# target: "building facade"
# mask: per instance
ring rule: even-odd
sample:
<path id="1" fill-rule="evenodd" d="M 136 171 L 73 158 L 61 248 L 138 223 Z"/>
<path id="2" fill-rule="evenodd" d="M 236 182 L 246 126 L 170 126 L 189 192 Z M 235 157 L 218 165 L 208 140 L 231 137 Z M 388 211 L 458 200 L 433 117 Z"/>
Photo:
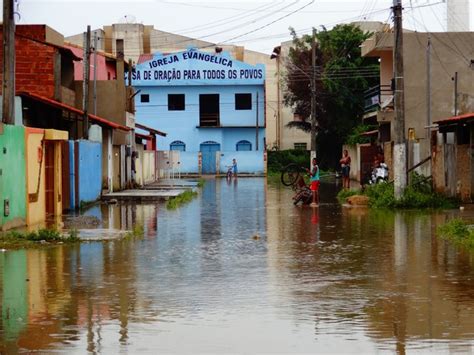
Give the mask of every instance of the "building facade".
<path id="1" fill-rule="evenodd" d="M 282 104 L 282 80 L 284 69 L 284 63 L 292 41 L 282 43 L 282 57 L 275 60 L 270 58 L 271 53 L 263 53 L 246 49 L 242 46 L 225 44 L 218 44 L 155 29 L 153 25 L 145 25 L 137 23 L 117 23 L 91 31 L 98 36 L 98 49 L 117 56 L 123 55 L 125 61 L 130 61 L 135 64 L 141 64 L 142 58 L 147 56 L 151 58 L 153 53 L 175 53 L 184 51 L 191 47 L 199 48 L 200 51 L 214 53 L 216 47 L 229 53 L 233 58 L 251 65 L 261 63 L 265 65 L 265 88 L 266 100 L 265 104 L 266 120 L 266 149 L 280 150 L 297 148 L 302 149 L 310 149 L 310 135 L 300 130 L 286 127 L 287 123 L 295 119 L 292 110 Z M 65 38 L 71 43 L 78 45 L 83 45 L 83 33 Z"/>
<path id="2" fill-rule="evenodd" d="M 186 51 L 166 55 L 155 54 L 153 58 L 137 65 L 133 73 L 132 82 L 135 89 L 140 91 L 135 102 L 137 122 L 149 127 L 165 131 L 168 135 L 158 141 L 157 150 L 162 151 L 171 151 L 173 156 L 169 161 L 169 169 L 178 170 L 183 173 L 192 173 L 213 174 L 225 172 L 226 166 L 231 165 L 234 158 L 238 161 L 239 173 L 264 173 L 265 131 L 265 67 L 261 63 L 253 66 L 234 59 L 226 52 L 216 54 L 190 49 Z"/>
<path id="3" fill-rule="evenodd" d="M 474 43 L 474 32 L 425 33 L 413 32 L 404 32 L 403 56 L 404 66 L 405 128 L 405 136 L 408 142 L 408 169 L 421 162 L 427 160 L 417 171 L 427 176 L 431 175 L 431 167 L 428 158 L 431 154 L 431 132 L 436 128 L 433 123 L 448 117 L 471 113 L 474 109 L 474 52 L 470 43 Z M 365 122 L 378 124 L 378 140 L 384 149 L 386 161 L 391 164 L 392 152 L 394 109 L 393 103 L 394 93 L 392 84 L 393 74 L 394 33 L 390 31 L 378 32 L 362 44 L 362 56 L 378 57 L 380 62 L 380 85 L 367 94 L 366 111 Z"/>

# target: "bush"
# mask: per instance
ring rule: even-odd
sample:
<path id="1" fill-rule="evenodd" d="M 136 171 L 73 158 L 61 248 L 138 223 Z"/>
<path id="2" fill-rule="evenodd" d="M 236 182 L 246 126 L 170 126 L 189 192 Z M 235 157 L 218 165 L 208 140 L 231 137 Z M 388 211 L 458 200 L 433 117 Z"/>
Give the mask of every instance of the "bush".
<path id="1" fill-rule="evenodd" d="M 369 206 L 376 208 L 392 208 L 396 207 L 396 201 L 394 195 L 394 189 L 393 184 L 387 183 L 378 183 L 380 184 L 371 185 L 367 186 L 364 192 L 369 198 Z"/>
<path id="2" fill-rule="evenodd" d="M 377 126 L 371 125 L 366 125 L 362 124 L 353 128 L 353 129 L 346 139 L 346 144 L 351 145 L 361 144 L 366 143 L 370 143 L 371 139 L 370 137 L 360 135 L 362 134 L 369 131 L 373 130 L 377 128 Z"/>
<path id="3" fill-rule="evenodd" d="M 267 165 L 269 174 L 280 173 L 283 167 L 287 166 L 289 164 L 294 163 L 300 166 L 309 167 L 310 161 L 310 152 L 305 150 L 285 150 L 283 151 L 268 151 L 268 161 Z"/>
<path id="4" fill-rule="evenodd" d="M 397 201 L 394 196 L 394 187 L 392 183 L 382 183 L 374 185 L 368 185 L 363 193 L 369 197 L 369 206 L 376 208 L 388 208 L 409 209 L 432 208 L 455 208 L 457 205 L 457 201 L 443 196 L 437 193 L 432 191 L 430 183 L 424 178 L 419 175 L 412 180 L 412 184 L 406 188 L 403 195 L 400 200 Z"/>

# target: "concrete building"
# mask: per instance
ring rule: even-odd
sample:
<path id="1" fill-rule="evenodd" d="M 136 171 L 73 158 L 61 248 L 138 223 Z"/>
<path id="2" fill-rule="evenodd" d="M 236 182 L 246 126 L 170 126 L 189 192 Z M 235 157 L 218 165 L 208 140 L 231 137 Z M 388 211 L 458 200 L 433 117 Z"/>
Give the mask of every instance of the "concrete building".
<path id="1" fill-rule="evenodd" d="M 444 33 L 429 33 L 405 32 L 403 49 L 405 89 L 405 135 L 408 141 L 408 169 L 431 155 L 430 139 L 433 122 L 449 117 L 474 111 L 474 50 L 472 45 L 474 38 L 474 32 Z M 391 169 L 394 109 L 393 108 L 393 60 L 394 36 L 391 31 L 376 33 L 362 44 L 362 56 L 378 57 L 380 61 L 380 85 L 367 91 L 365 121 L 378 124 L 378 139 L 383 147 L 386 161 Z M 426 175 L 432 175 L 429 160 L 416 171 Z M 430 50 L 427 49 L 430 41 Z"/>
<path id="2" fill-rule="evenodd" d="M 0 199 L 3 214 L 0 220 L 0 228 L 9 228 L 24 224 L 30 225 L 39 223 L 52 216 L 60 216 L 64 209 L 76 208 L 83 202 L 94 201 L 100 197 L 102 190 L 102 172 L 104 171 L 104 187 L 111 188 L 115 171 L 121 188 L 125 186 L 127 167 L 127 155 L 125 144 L 131 146 L 134 140 L 132 132 L 134 124 L 132 90 L 126 88 L 124 78 L 124 63 L 108 56 L 102 64 L 105 69 L 110 69 L 111 58 L 122 65 L 116 65 L 116 80 L 102 80 L 97 86 L 97 97 L 100 103 L 97 107 L 97 114 L 88 114 L 90 125 L 89 136 L 96 141 L 83 140 L 85 112 L 78 108 L 82 106 L 82 82 L 75 80 L 75 65 L 82 59 L 74 54 L 74 49 L 65 47 L 62 35 L 45 25 L 17 25 L 15 33 L 16 61 L 16 78 L 15 119 L 14 126 L 0 125 L 0 142 L 3 154 L 0 170 L 7 173 L 0 173 Z M 122 158 L 115 167 L 114 154 Z M 106 159 L 102 159 L 102 147 L 105 148 Z M 7 188 L 14 180 L 16 188 Z M 0 50 L 0 64 L 4 58 Z M 118 151 L 114 152 L 113 143 L 117 146 Z"/>
<path id="3" fill-rule="evenodd" d="M 88 107 L 90 112 L 97 116 L 104 117 L 121 127 L 128 130 L 102 125 L 96 128 L 95 134 L 90 135 L 90 139 L 102 144 L 102 188 L 110 192 L 122 189 L 131 184 L 131 162 L 130 151 L 135 147 L 134 132 L 135 123 L 134 92 L 132 87 L 128 85 L 125 79 L 125 70 L 128 70 L 128 63 L 124 62 L 123 57 L 117 57 L 104 52 L 96 52 L 90 56 L 90 74 Z M 75 107 L 81 107 L 83 99 L 83 62 L 77 62 L 74 67 L 76 100 Z M 83 49 L 71 44 L 66 44 L 79 58 L 83 58 Z M 96 64 L 94 81 L 94 62 Z"/>
<path id="4" fill-rule="evenodd" d="M 253 65 L 260 63 L 265 65 L 266 74 L 265 89 L 266 101 L 265 105 L 266 119 L 266 149 L 288 149 L 309 147 L 310 138 L 308 134 L 295 129 L 289 129 L 285 127 L 286 123 L 295 118 L 290 109 L 284 107 L 281 102 L 282 95 L 280 82 L 281 76 L 276 67 L 280 64 L 278 60 L 270 59 L 271 53 L 262 53 L 248 50 L 241 46 L 217 44 L 155 29 L 154 26 L 132 23 L 118 23 L 95 30 L 91 33 L 97 33 L 98 39 L 98 49 L 117 56 L 122 55 L 127 63 L 129 59 L 133 64 L 138 64 L 147 57 L 151 58 L 153 54 L 158 52 L 166 54 L 184 51 L 191 47 L 197 48 L 201 51 L 214 53 L 216 49 L 228 52 L 234 59 Z M 82 46 L 83 40 L 83 33 L 65 38 L 68 42 Z M 285 43 L 283 52 L 287 53 L 291 41 Z"/>
<path id="5" fill-rule="evenodd" d="M 438 192 L 452 197 L 456 197 L 465 202 L 474 202 L 474 112 L 466 114 L 443 119 L 436 122 L 437 126 L 436 130 L 432 134 L 431 145 L 432 153 L 431 157 L 432 165 L 433 188 Z"/>
<path id="6" fill-rule="evenodd" d="M 226 52 L 214 54 L 191 49 L 186 51 L 166 55 L 156 54 L 152 58 L 137 65 L 133 74 L 132 82 L 135 89 L 139 90 L 140 94 L 136 96 L 136 108 L 137 122 L 153 128 L 160 128 L 167 132 L 167 137 L 158 140 L 157 150 L 179 152 L 179 159 L 171 162 L 178 165 L 170 168 L 185 173 L 213 174 L 226 172 L 226 165 L 232 165 L 232 159 L 236 158 L 239 164 L 239 173 L 264 173 L 265 129 L 265 67 L 261 63 L 254 66 L 238 61 Z"/>

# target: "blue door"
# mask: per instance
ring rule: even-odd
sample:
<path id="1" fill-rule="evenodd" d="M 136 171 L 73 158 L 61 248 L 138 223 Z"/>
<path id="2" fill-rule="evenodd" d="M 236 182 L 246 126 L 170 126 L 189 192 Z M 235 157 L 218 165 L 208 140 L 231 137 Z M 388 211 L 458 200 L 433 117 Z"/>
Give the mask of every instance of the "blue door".
<path id="1" fill-rule="evenodd" d="M 200 150 L 202 154 L 202 174 L 216 174 L 216 152 L 220 150 L 220 144 L 215 142 L 209 141 L 201 144 L 200 146 Z"/>

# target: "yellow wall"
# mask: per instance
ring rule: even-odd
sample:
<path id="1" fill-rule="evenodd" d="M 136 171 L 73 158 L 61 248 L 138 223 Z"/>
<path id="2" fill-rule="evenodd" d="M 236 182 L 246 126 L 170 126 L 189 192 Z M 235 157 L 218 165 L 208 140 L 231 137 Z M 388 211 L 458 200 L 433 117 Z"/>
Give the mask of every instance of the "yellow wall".
<path id="1" fill-rule="evenodd" d="M 54 194 L 55 198 L 54 211 L 55 216 L 62 216 L 62 197 L 63 199 L 62 192 L 62 150 L 61 141 L 55 141 L 54 146 Z"/>
<path id="2" fill-rule="evenodd" d="M 54 130 L 45 130 L 34 128 L 26 128 L 25 134 L 26 148 L 27 182 L 27 193 L 26 197 L 27 205 L 27 217 L 26 224 L 31 225 L 44 222 L 46 218 L 45 188 L 46 184 L 45 177 L 45 162 L 46 150 L 45 145 L 41 142 L 44 140 L 54 140 L 54 196 L 55 200 L 54 207 L 54 214 L 61 217 L 62 211 L 62 151 L 61 140 L 67 140 L 67 132 Z M 38 192 L 37 199 L 30 200 L 30 195 Z M 41 158 L 38 150 L 42 151 Z"/>
<path id="3" fill-rule="evenodd" d="M 26 153 L 27 175 L 27 194 L 26 198 L 27 204 L 27 225 L 39 223 L 44 221 L 46 216 L 45 209 L 45 180 L 44 151 L 42 154 L 42 163 L 40 163 L 38 150 L 42 147 L 42 141 L 44 134 L 44 130 L 31 128 L 26 128 Z M 35 201 L 30 201 L 29 196 L 36 193 L 38 190 L 38 199 Z M 40 175 L 40 179 L 38 180 L 38 175 Z M 38 187 L 38 183 L 39 181 L 39 190 Z"/>

